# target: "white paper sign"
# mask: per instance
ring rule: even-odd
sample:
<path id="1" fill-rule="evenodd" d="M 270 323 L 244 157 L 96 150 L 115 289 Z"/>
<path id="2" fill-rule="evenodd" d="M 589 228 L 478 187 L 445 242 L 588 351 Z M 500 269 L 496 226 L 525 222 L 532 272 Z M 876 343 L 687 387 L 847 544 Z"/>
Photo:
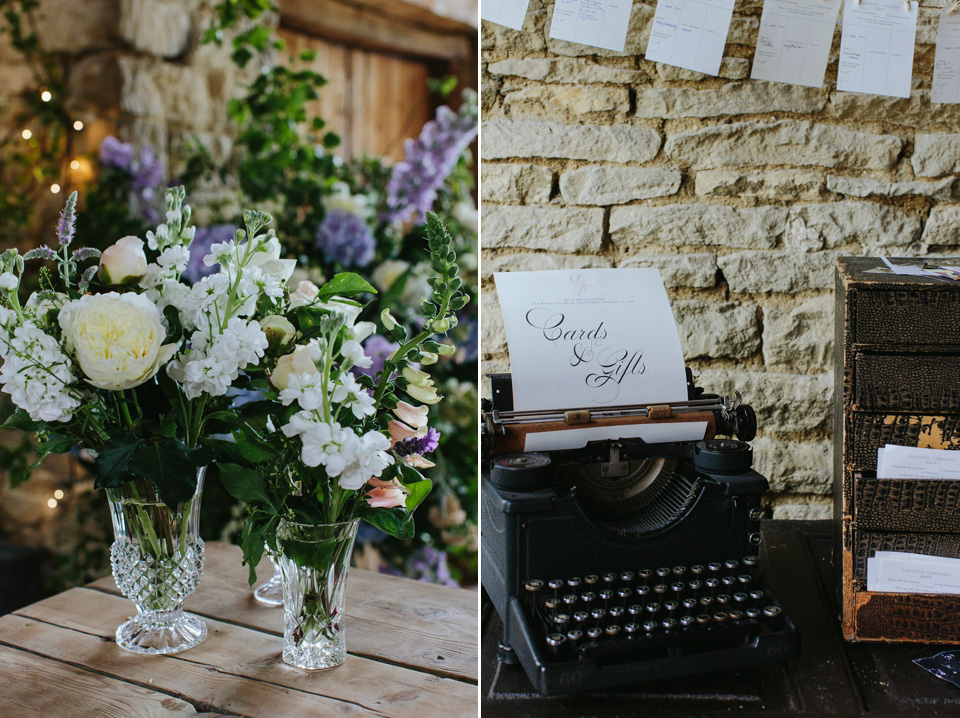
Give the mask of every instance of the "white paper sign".
<path id="1" fill-rule="evenodd" d="M 874 556 L 867 559 L 867 590 L 874 592 L 917 593 L 936 594 L 960 594 L 960 559 L 909 553 L 889 552 L 878 551 Z"/>
<path id="2" fill-rule="evenodd" d="M 939 22 L 937 40 L 931 100 L 936 103 L 960 103 L 960 12 L 949 13 L 949 9 L 954 5 L 951 3 L 941 11 Z"/>
<path id="3" fill-rule="evenodd" d="M 837 86 L 838 90 L 908 98 L 910 93 L 918 7 L 918 2 L 911 2 L 908 10 L 904 0 L 866 0 L 858 5 L 856 0 L 845 0 Z"/>
<path id="4" fill-rule="evenodd" d="M 622 52 L 624 48 L 632 7 L 632 0 L 556 0 L 550 32 L 551 38 L 569 41 L 596 47 Z"/>
<path id="5" fill-rule="evenodd" d="M 878 450 L 878 458 L 877 477 L 884 479 L 929 479 L 952 480 L 960 479 L 960 451 L 897 446 L 889 444 Z"/>
<path id="6" fill-rule="evenodd" d="M 751 77 L 753 79 L 781 82 L 818 88 L 822 86 L 841 0 L 831 0 L 815 2 L 808 0 L 765 0 Z"/>
<path id="7" fill-rule="evenodd" d="M 646 52 L 646 59 L 712 75 L 717 75 L 721 64 L 735 0 L 658 0 L 652 29 Z"/>
<path id="8" fill-rule="evenodd" d="M 484 0 L 481 4 L 481 18 L 519 31 L 522 27 L 530 0 Z"/>
<path id="9" fill-rule="evenodd" d="M 515 410 L 591 408 L 682 401 L 687 399 L 685 368 L 677 330 L 661 278 L 657 269 L 582 269 L 495 274 L 495 279 L 509 347 Z"/>

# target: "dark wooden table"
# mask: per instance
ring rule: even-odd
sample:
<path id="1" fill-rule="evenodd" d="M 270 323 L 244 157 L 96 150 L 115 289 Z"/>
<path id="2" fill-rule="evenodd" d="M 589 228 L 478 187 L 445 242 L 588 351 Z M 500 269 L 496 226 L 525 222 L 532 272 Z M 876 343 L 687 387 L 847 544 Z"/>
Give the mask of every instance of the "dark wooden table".
<path id="1" fill-rule="evenodd" d="M 802 635 L 802 654 L 797 660 L 748 669 L 720 670 L 714 673 L 573 696 L 544 698 L 535 693 L 520 666 L 501 666 L 496 659 L 496 648 L 502 630 L 499 618 L 487 599 L 482 604 L 481 709 L 483 716 L 537 717 L 574 716 L 581 718 L 627 716 L 701 716 L 719 714 L 769 718 L 773 716 L 868 716 L 880 718 L 906 716 L 960 716 L 960 688 L 938 679 L 911 662 L 916 658 L 930 656 L 949 647 L 919 644 L 846 643 L 840 634 L 832 561 L 833 530 L 830 521 L 770 521 L 764 525 L 761 557 L 768 582 L 798 625 Z"/>
<path id="2" fill-rule="evenodd" d="M 473 591 L 439 586 L 353 569 L 348 577 L 346 611 L 348 657 L 344 665 L 328 671 L 308 672 L 285 665 L 280 658 L 283 622 L 282 608 L 261 606 L 253 598 L 237 546 L 207 542 L 205 571 L 196 592 L 186 600 L 185 609 L 204 617 L 209 631 L 205 642 L 189 650 L 168 656 L 140 656 L 120 649 L 114 642 L 115 628 L 137 609 L 119 593 L 111 576 L 85 587 L 72 589 L 0 618 L 0 717 L 5 718 L 111 718 L 228 715 L 274 718 L 326 716 L 391 717 L 475 716 L 477 703 L 477 594 Z M 270 568 L 265 561 L 259 575 L 268 577 Z"/>

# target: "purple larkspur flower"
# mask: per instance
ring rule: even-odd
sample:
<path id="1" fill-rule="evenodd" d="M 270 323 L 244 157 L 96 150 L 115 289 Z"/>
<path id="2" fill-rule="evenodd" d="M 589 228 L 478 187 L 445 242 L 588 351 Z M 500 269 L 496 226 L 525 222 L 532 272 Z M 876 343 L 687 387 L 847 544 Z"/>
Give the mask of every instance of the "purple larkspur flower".
<path id="1" fill-rule="evenodd" d="M 372 231 L 362 218 L 352 212 L 340 208 L 328 211 L 317 232 L 315 247 L 323 252 L 325 259 L 331 263 L 338 263 L 346 268 L 352 266 L 362 268 L 370 264 L 374 257 L 375 239 Z"/>
<path id="2" fill-rule="evenodd" d="M 375 379 L 377 375 L 383 370 L 388 355 L 399 347 L 399 345 L 380 335 L 375 334 L 369 337 L 363 344 L 364 353 L 373 360 L 369 368 L 353 367 L 351 371 L 356 375 L 363 374 Z"/>
<path id="3" fill-rule="evenodd" d="M 387 186 L 388 202 L 388 221 L 406 220 L 413 216 L 418 223 L 424 221 L 426 212 L 432 209 L 439 190 L 455 166 L 461 154 L 473 140 L 477 133 L 477 118 L 474 107 L 468 102 L 464 102 L 459 113 L 455 113 L 447 106 L 438 107 L 435 118 L 425 124 L 417 140 L 407 139 L 404 144 L 405 156 L 403 160 L 395 164 Z"/>
<path id="4" fill-rule="evenodd" d="M 164 168 L 151 146 L 143 146 L 139 154 L 139 161 L 131 166 L 132 181 L 133 189 L 139 193 L 143 199 L 150 201 L 155 197 L 155 191 L 163 181 Z"/>
<path id="5" fill-rule="evenodd" d="M 114 136 L 107 136 L 101 143 L 99 151 L 99 156 L 101 164 L 123 170 L 129 172 L 133 161 L 134 151 L 132 144 L 122 142 Z"/>
<path id="6" fill-rule="evenodd" d="M 192 284 L 197 282 L 204 277 L 217 271 L 217 265 L 207 267 L 202 260 L 208 255 L 212 246 L 217 243 L 226 242 L 233 239 L 236 229 L 235 225 L 225 224 L 197 228 L 195 235 L 190 245 L 190 258 L 182 276 Z"/>
<path id="7" fill-rule="evenodd" d="M 435 428 L 430 428 L 424 436 L 420 437 L 414 437 L 396 442 L 392 448 L 399 456 L 418 455 L 422 456 L 427 453 L 433 452 L 438 448 L 440 434 Z"/>

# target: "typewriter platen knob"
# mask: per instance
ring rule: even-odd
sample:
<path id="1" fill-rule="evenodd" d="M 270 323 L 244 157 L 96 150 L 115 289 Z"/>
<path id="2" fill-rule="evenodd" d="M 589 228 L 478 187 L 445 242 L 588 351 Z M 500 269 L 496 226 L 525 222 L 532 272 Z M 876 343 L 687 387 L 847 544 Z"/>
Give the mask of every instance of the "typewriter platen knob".
<path id="1" fill-rule="evenodd" d="M 553 473 L 551 469 L 551 458 L 545 454 L 532 452 L 522 453 L 503 454 L 494 458 L 491 469 L 490 480 L 498 488 L 509 491 L 531 491 L 547 488 L 553 481 Z"/>
<path id="2" fill-rule="evenodd" d="M 728 439 L 710 439 L 712 440 L 697 442 L 694 453 L 694 463 L 697 469 L 706 473 L 733 474 L 743 473 L 749 471 L 752 465 L 752 447 L 745 442 Z"/>

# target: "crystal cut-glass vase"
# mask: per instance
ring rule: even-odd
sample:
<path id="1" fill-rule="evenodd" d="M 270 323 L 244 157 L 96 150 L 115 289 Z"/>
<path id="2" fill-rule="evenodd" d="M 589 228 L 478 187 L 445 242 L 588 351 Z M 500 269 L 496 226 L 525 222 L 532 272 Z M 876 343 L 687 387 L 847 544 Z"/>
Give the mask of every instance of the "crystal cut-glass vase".
<path id="1" fill-rule="evenodd" d="M 261 584 L 254 589 L 254 596 L 257 601 L 268 606 L 280 606 L 283 602 L 282 576 L 278 565 L 274 556 L 267 547 L 265 552 L 270 561 L 273 571 L 272 576 L 265 582 Z"/>
<path id="2" fill-rule="evenodd" d="M 197 472 L 197 487 L 192 497 L 171 507 L 164 503 L 150 482 L 137 478 L 116 488 L 107 489 L 115 538 L 111 548 L 111 561 L 114 577 L 120 591 L 137 605 L 138 614 L 117 628 L 116 644 L 129 651 L 144 654 L 166 654 L 180 652 L 197 645 L 206 638 L 207 625 L 196 616 L 183 611 L 183 602 L 195 589 L 204 567 L 204 543 L 198 534 L 200 504 L 205 470 L 204 466 Z"/>
<path id="3" fill-rule="evenodd" d="M 328 669 L 341 665 L 346 657 L 346 638 L 343 620 L 345 587 L 354 543 L 359 523 L 357 519 L 333 524 L 303 524 L 291 522 L 281 523 L 277 535 L 281 554 L 276 558 L 281 572 L 283 589 L 284 631 L 282 658 L 285 663 L 308 670 Z"/>

